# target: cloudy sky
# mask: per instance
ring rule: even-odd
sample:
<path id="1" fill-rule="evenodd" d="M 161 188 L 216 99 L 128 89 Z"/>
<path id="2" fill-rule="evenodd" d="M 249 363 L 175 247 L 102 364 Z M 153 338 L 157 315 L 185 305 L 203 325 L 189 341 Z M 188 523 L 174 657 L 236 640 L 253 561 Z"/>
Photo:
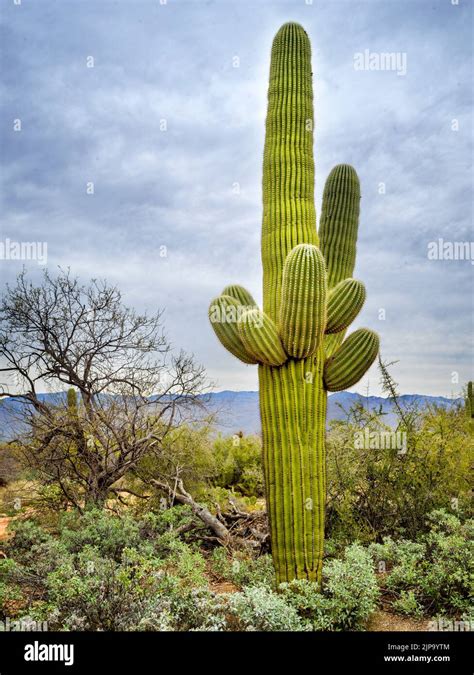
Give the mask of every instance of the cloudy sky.
<path id="1" fill-rule="evenodd" d="M 392 371 L 403 392 L 448 395 L 459 392 L 466 379 L 474 377 L 472 279 L 474 265 L 470 260 L 428 259 L 429 242 L 472 242 L 472 3 L 467 0 L 327 1 L 225 0 L 1 0 L 1 208 L 0 241 L 46 241 L 49 267 L 68 266 L 82 278 L 104 277 L 120 286 L 129 305 L 152 311 L 164 307 L 166 330 L 174 345 L 193 352 L 220 389 L 257 389 L 256 369 L 234 360 L 218 343 L 207 321 L 208 302 L 228 283 L 243 283 L 261 301 L 260 227 L 261 219 L 261 175 L 268 69 L 272 37 L 281 24 L 292 19 L 303 24 L 312 41 L 315 100 L 315 158 L 318 213 L 324 180 L 332 165 L 347 161 L 358 170 L 362 189 L 361 218 L 356 277 L 365 281 L 369 299 L 355 326 L 366 325 L 380 332 L 383 359 L 400 361 Z M 376 55 L 393 52 L 407 69 L 356 70 L 356 54 Z M 379 393 L 376 367 L 352 390 Z M 23 263 L 0 259 L 1 284 L 15 276 Z M 26 263 L 33 275 L 39 274 L 37 262 Z"/>

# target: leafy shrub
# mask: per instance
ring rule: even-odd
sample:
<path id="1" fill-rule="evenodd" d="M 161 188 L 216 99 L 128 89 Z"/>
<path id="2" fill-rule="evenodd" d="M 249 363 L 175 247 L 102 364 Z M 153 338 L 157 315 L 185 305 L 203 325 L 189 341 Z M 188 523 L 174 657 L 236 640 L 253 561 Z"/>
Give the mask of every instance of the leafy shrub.
<path id="1" fill-rule="evenodd" d="M 264 586 L 270 588 L 274 587 L 275 581 L 274 570 L 271 556 L 264 555 L 254 559 L 234 555 L 233 558 L 229 558 L 224 548 L 215 548 L 211 555 L 211 564 L 213 572 L 219 577 L 231 582 L 240 588 L 247 586 Z"/>
<path id="2" fill-rule="evenodd" d="M 233 622 L 239 630 L 263 630 L 268 631 L 291 630 L 301 631 L 314 630 L 353 630 L 362 628 L 370 615 L 375 610 L 378 593 L 377 583 L 369 553 L 358 544 L 348 547 L 342 560 L 335 559 L 328 562 L 325 567 L 322 592 L 319 592 L 315 584 L 304 580 L 298 580 L 280 585 L 278 594 L 274 592 L 267 586 L 255 586 L 245 587 L 242 592 L 232 595 L 229 601 Z"/>
<path id="3" fill-rule="evenodd" d="M 26 555 L 30 554 L 32 548 L 37 545 L 53 539 L 51 535 L 47 532 L 36 522 L 32 520 L 17 520 L 10 523 L 9 530 L 14 533 L 14 537 L 6 542 L 5 547 L 10 556 L 20 560 Z"/>
<path id="4" fill-rule="evenodd" d="M 348 543 L 356 540 L 366 543 L 380 540 L 386 535 L 415 540 L 421 531 L 426 530 L 426 516 L 436 508 L 449 508 L 453 499 L 457 500 L 460 510 L 470 508 L 470 486 L 469 473 L 474 444 L 465 413 L 461 410 L 428 409 L 417 413 L 417 419 L 409 431 L 404 430 L 403 423 L 399 420 L 399 431 L 406 433 L 406 453 L 399 453 L 395 447 L 384 447 L 384 443 L 374 443 L 374 447 L 356 447 L 361 433 L 369 432 L 375 440 L 384 438 L 382 434 L 393 431 L 384 421 L 381 413 L 365 410 L 362 405 L 351 410 L 346 421 L 333 421 L 328 435 L 327 452 L 328 492 L 327 523 L 326 530 L 329 537 Z"/>
<path id="5" fill-rule="evenodd" d="M 4 615 L 9 615 L 10 613 L 9 609 L 10 603 L 14 603 L 23 602 L 24 599 L 22 591 L 15 578 L 18 571 L 18 563 L 11 559 L 0 559 L 0 617 Z"/>
<path id="6" fill-rule="evenodd" d="M 207 580 L 205 576 L 206 562 L 201 553 L 195 549 L 194 551 L 185 543 L 178 539 L 174 535 L 170 535 L 170 544 L 168 548 L 169 553 L 166 559 L 166 568 L 172 571 L 173 574 L 191 587 L 198 587 L 207 585 Z"/>
<path id="7" fill-rule="evenodd" d="M 300 580 L 279 586 L 287 602 L 298 611 L 300 615 L 310 621 L 314 630 L 353 630 L 362 628 L 370 615 L 375 609 L 378 596 L 378 587 L 369 553 L 361 545 L 354 544 L 346 549 L 343 559 L 331 559 L 323 568 L 323 590 L 319 594 L 312 583 Z"/>
<path id="8" fill-rule="evenodd" d="M 309 629 L 310 625 L 299 617 L 297 610 L 286 602 L 284 598 L 265 587 L 247 587 L 241 592 L 232 595 L 229 600 L 228 611 L 233 620 L 233 625 L 236 630 L 247 631 L 300 631 Z"/>
<path id="9" fill-rule="evenodd" d="M 398 613 L 420 618 L 423 614 L 423 609 L 420 605 L 413 590 L 402 590 L 399 598 L 393 602 L 393 607 Z"/>
<path id="10" fill-rule="evenodd" d="M 421 535 L 418 542 L 385 538 L 383 544 L 373 544 L 369 549 L 376 563 L 382 561 L 391 568 L 385 580 L 386 588 L 400 595 L 394 604 L 395 609 L 418 617 L 423 611 L 431 615 L 441 612 L 457 616 L 469 610 L 474 578 L 474 520 L 468 520 L 464 523 L 455 515 L 441 509 L 431 513 L 427 519 L 429 531 Z"/>
<path id="11" fill-rule="evenodd" d="M 86 547 L 74 560 L 68 559 L 47 577 L 48 598 L 41 606 L 37 606 L 34 616 L 40 619 L 47 619 L 51 629 L 120 631 L 151 630 L 221 630 L 225 625 L 225 618 L 214 595 L 205 589 L 193 589 L 183 583 L 183 579 L 168 573 L 164 570 L 161 560 L 143 556 L 134 549 L 124 549 L 121 563 L 109 558 L 102 558 L 97 550 L 92 547 Z"/>
<path id="12" fill-rule="evenodd" d="M 185 505 L 178 505 L 171 508 L 162 509 L 161 507 L 157 512 L 150 511 L 144 514 L 140 519 L 140 529 L 141 537 L 147 539 L 154 539 L 157 535 L 161 535 L 179 528 L 183 528 L 193 521 L 194 515 L 190 507 Z"/>
<path id="13" fill-rule="evenodd" d="M 206 586 L 205 561 L 201 554 L 179 539 L 173 526 L 189 516 L 188 510 L 177 509 L 178 513 L 150 514 L 135 522 L 129 514 L 120 518 L 106 512 L 92 511 L 80 516 L 69 512 L 62 520 L 59 536 L 54 538 L 33 521 L 17 522 L 14 527 L 15 535 L 8 543 L 8 554 L 15 559 L 0 562 L 0 595 L 4 604 L 16 598 L 22 602 L 17 611 L 28 609 L 35 618 L 48 621 L 51 627 L 82 630 L 113 630 L 164 629 L 182 630 L 180 622 L 189 629 L 216 629 L 224 623 L 221 615 L 214 620 L 203 610 L 205 599 L 212 605 L 212 598 L 200 595 L 201 614 L 196 610 L 197 602 L 189 599 L 190 588 Z"/>
<path id="14" fill-rule="evenodd" d="M 125 514 L 119 518 L 103 510 L 96 509 L 87 511 L 79 518 L 76 513 L 66 513 L 61 526 L 61 540 L 70 552 L 77 553 L 87 546 L 95 547 L 104 557 L 109 557 L 120 561 L 123 550 L 127 547 L 137 547 L 141 544 L 140 525 L 130 514 Z"/>
<path id="15" fill-rule="evenodd" d="M 216 486 L 224 488 L 234 488 L 245 496 L 262 496 L 264 491 L 261 458 L 262 453 L 260 439 L 256 436 L 247 436 L 237 434 L 231 437 L 219 436 L 215 441 L 213 447 L 213 454 L 216 467 L 212 482 Z"/>

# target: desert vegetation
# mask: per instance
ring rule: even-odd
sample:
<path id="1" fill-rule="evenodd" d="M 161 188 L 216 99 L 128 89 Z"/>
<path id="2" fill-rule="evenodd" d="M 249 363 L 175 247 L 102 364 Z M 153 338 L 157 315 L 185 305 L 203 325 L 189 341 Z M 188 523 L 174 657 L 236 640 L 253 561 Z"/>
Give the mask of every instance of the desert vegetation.
<path id="1" fill-rule="evenodd" d="M 237 433 L 226 437 L 214 431 L 212 420 L 174 422 L 159 444 L 151 446 L 96 502 L 91 501 L 86 483 L 69 478 L 64 492 L 64 478 L 77 450 L 67 437 L 56 438 L 54 456 L 55 476 L 23 449 L 30 436 L 0 446 L 0 508 L 5 526 L 0 535 L 0 616 L 1 620 L 46 622 L 50 630 L 269 631 L 369 630 L 379 615 L 425 627 L 440 621 L 467 629 L 472 622 L 473 528 L 469 474 L 474 440 L 464 405 L 445 409 L 416 410 L 404 454 L 393 448 L 361 449 L 353 442 L 362 427 L 377 433 L 384 424 L 383 417 L 356 406 L 327 430 L 328 496 L 322 588 L 307 579 L 280 583 L 275 576 L 265 506 L 260 438 Z M 55 417 L 71 415 L 72 396 L 64 396 L 51 407 Z M 97 444 L 91 450 L 99 463 L 107 457 L 108 449 Z M 74 416 L 87 415 L 81 404 L 76 404 Z"/>
<path id="2" fill-rule="evenodd" d="M 125 304 L 119 289 L 103 280 L 81 281 L 68 270 L 47 271 L 35 282 L 23 271 L 0 299 L 0 413 L 8 408 L 10 427 L 2 430 L 0 450 L 0 621 L 45 623 L 51 631 L 325 631 L 370 630 L 378 613 L 420 622 L 424 628 L 448 621 L 465 631 L 472 627 L 473 531 L 470 473 L 474 445 L 472 382 L 467 385 L 464 399 L 447 407 L 402 405 L 390 368 L 378 355 L 381 386 L 393 404 L 395 422 L 387 423 L 384 413 L 358 403 L 328 424 L 326 419 L 327 395 L 355 385 L 377 358 L 380 338 L 371 329 L 361 328 L 344 337 L 366 299 L 364 284 L 353 279 L 361 190 L 355 169 L 345 164 L 335 166 L 326 183 L 318 234 L 314 204 L 313 113 L 310 44 L 303 27 L 293 23 L 282 26 L 273 43 L 264 163 L 262 248 L 264 300 L 262 311 L 243 286 L 229 285 L 210 305 L 210 319 L 217 337 L 230 352 L 246 364 L 258 364 L 262 434 L 218 433 L 204 396 L 211 389 L 204 369 L 191 355 L 173 349 L 164 330 L 162 313 L 139 313 Z"/>

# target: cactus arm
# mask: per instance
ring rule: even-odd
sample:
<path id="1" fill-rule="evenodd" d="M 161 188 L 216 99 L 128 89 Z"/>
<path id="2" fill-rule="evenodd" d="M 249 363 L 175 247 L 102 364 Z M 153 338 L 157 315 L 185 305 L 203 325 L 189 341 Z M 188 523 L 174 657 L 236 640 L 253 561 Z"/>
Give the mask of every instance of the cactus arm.
<path id="1" fill-rule="evenodd" d="M 224 289 L 220 295 L 227 295 L 235 299 L 240 304 L 249 308 L 257 305 L 251 294 L 243 287 L 239 285 L 227 285 Z"/>
<path id="2" fill-rule="evenodd" d="M 297 358 L 303 358 L 314 353 L 323 338 L 326 322 L 326 272 L 324 259 L 318 247 L 310 244 L 299 244 L 288 255 L 285 262 L 283 273 L 279 322 L 279 329 L 286 352 L 291 356 Z"/>
<path id="3" fill-rule="evenodd" d="M 222 295 L 211 301 L 209 309 L 209 318 L 214 331 L 216 335 L 224 347 L 232 354 L 245 363 L 250 364 L 256 364 L 257 360 L 250 354 L 246 350 L 238 333 L 237 324 L 240 314 L 240 310 L 241 306 L 239 302 L 230 296 Z"/>
<path id="4" fill-rule="evenodd" d="M 365 301 L 366 295 L 365 287 L 362 282 L 352 279 L 345 279 L 337 284 L 328 294 L 327 313 L 327 323 L 325 331 L 328 334 L 337 333 L 341 331 L 345 331 L 354 320 L 362 308 Z"/>
<path id="5" fill-rule="evenodd" d="M 375 332 L 365 328 L 361 328 L 352 333 L 342 344 L 332 357 L 327 360 L 324 369 L 324 380 L 327 391 L 340 391 L 356 384 L 370 367 L 374 361 L 379 351 L 379 338 Z"/>
<path id="6" fill-rule="evenodd" d="M 331 290 L 337 283 L 352 276 L 355 264 L 359 217 L 360 199 L 360 189 L 359 180 L 356 172 L 350 165 L 342 164 L 333 168 L 326 181 L 323 193 L 323 197 L 319 232 L 320 246 L 326 262 L 328 277 L 328 285 Z"/>
<path id="7" fill-rule="evenodd" d="M 259 309 L 253 309 L 245 312 L 237 324 L 238 333 L 245 348 L 248 354 L 252 355 L 258 362 L 271 366 L 281 366 L 287 359 L 287 355 L 284 350 L 276 327 L 272 320 L 268 317 Z"/>
<path id="8" fill-rule="evenodd" d="M 347 278 L 352 277 L 355 265 L 360 203 L 360 189 L 359 180 L 356 172 L 350 165 L 340 164 L 333 168 L 326 181 L 323 193 L 322 208 L 319 229 L 320 246 L 326 262 L 328 277 L 328 288 L 333 289 L 338 283 Z M 344 340 L 345 330 L 334 335 L 328 335 L 325 340 L 327 356 L 331 356 Z"/>

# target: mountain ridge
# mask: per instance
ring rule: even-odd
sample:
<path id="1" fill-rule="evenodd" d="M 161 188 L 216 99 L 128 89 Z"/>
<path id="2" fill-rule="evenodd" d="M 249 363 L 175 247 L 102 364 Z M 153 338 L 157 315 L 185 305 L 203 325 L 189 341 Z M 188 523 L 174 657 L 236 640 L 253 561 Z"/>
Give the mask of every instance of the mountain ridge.
<path id="1" fill-rule="evenodd" d="M 208 411 L 214 414 L 216 430 L 224 434 L 231 434 L 241 431 L 246 434 L 260 433 L 260 421 L 258 399 L 258 392 L 250 390 L 223 390 L 199 395 L 200 399 L 206 404 Z M 328 395 L 328 412 L 327 419 L 328 423 L 333 420 L 344 419 L 346 411 L 353 405 L 357 403 L 362 403 L 371 410 L 380 408 L 385 415 L 385 422 L 392 426 L 396 419 L 393 400 L 389 397 L 373 396 L 367 396 L 353 392 L 337 392 Z M 415 394 L 404 394 L 399 396 L 399 402 L 402 407 L 407 407 L 417 402 L 422 408 L 431 405 L 446 407 L 452 407 L 463 403 L 463 398 L 449 398 L 442 396 Z M 12 436 L 15 428 L 15 414 L 13 406 L 18 405 L 17 399 L 7 397 L 0 401 L 0 439 L 6 439 Z M 66 392 L 40 394 L 41 400 L 61 401 L 65 400 Z"/>

